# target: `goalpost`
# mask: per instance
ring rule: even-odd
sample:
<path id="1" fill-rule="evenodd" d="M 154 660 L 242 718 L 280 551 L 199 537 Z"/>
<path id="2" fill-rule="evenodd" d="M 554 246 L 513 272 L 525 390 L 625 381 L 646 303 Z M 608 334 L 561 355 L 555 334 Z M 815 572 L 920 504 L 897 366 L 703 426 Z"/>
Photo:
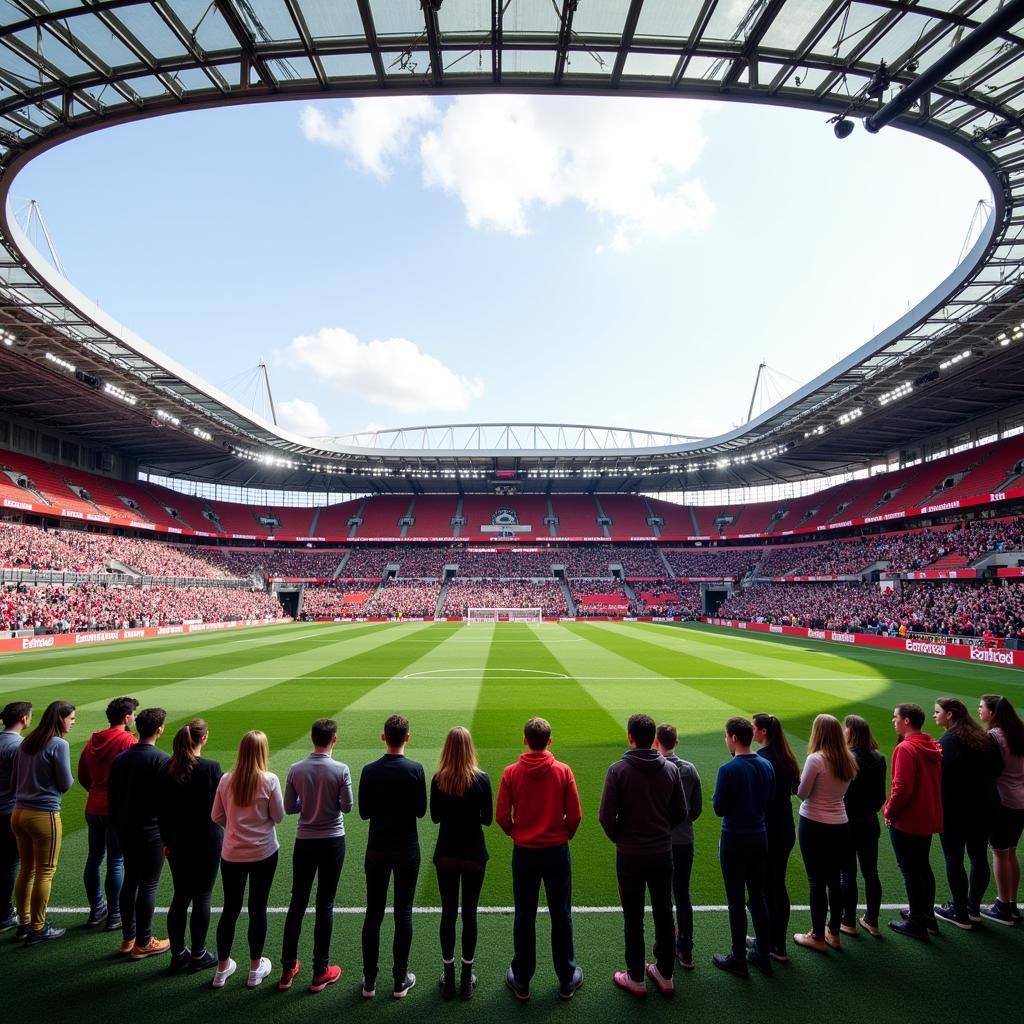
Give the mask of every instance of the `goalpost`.
<path id="1" fill-rule="evenodd" d="M 543 611 L 541 607 L 525 608 L 493 608 L 468 608 L 466 614 L 466 623 L 496 623 L 501 621 L 525 623 L 543 623 Z"/>

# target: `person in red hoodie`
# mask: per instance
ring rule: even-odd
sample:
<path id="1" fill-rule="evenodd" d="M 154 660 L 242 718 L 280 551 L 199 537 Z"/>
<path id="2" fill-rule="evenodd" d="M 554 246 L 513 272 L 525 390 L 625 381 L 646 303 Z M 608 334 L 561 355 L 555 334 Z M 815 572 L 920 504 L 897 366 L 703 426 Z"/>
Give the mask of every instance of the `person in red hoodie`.
<path id="1" fill-rule="evenodd" d="M 934 912 L 936 883 L 929 859 L 932 835 L 943 831 L 941 780 L 942 749 L 931 736 L 921 731 L 926 717 L 923 709 L 915 704 L 908 703 L 895 706 L 892 724 L 899 737 L 892 759 L 892 778 L 890 794 L 882 812 L 906 887 L 909 909 L 901 913 L 903 919 L 889 922 L 890 929 L 898 933 L 927 941 L 929 933 L 937 934 L 938 928 Z"/>
<path id="2" fill-rule="evenodd" d="M 582 814 L 576 783 L 570 766 L 556 760 L 550 750 L 551 726 L 545 719 L 534 717 L 524 725 L 524 742 L 530 749 L 503 771 L 497 798 L 496 821 L 514 843 L 512 862 L 514 914 L 513 936 L 514 956 L 505 981 L 519 1001 L 529 999 L 529 985 L 536 968 L 536 922 L 540 885 L 544 884 L 549 909 L 553 963 L 560 983 L 560 998 L 571 999 L 584 980 L 582 969 L 575 963 L 571 910 L 571 860 L 568 845 L 580 825 Z"/>
<path id="3" fill-rule="evenodd" d="M 78 766 L 78 781 L 88 793 L 85 810 L 88 838 L 88 851 L 83 879 L 90 908 L 85 927 L 92 928 L 105 923 L 106 931 L 115 931 L 121 927 L 119 902 L 124 870 L 122 853 L 110 816 L 108 800 L 108 781 L 111 764 L 116 756 L 138 741 L 131 731 L 139 701 L 130 697 L 117 697 L 108 704 L 106 711 L 109 728 L 93 733 L 82 751 Z M 105 879 L 102 887 L 100 877 L 104 856 L 107 862 Z"/>

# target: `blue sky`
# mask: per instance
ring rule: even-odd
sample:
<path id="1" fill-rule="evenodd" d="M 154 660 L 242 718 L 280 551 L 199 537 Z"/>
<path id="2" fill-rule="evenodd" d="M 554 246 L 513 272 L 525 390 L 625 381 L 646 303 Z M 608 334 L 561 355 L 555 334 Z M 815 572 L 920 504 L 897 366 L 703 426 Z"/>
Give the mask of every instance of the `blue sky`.
<path id="1" fill-rule="evenodd" d="M 180 114 L 98 132 L 58 147 L 31 163 L 12 186 L 13 206 L 38 199 L 70 280 L 113 316 L 214 383 L 241 395 L 244 372 L 266 357 L 284 422 L 301 433 L 346 432 L 377 426 L 510 420 L 610 424 L 708 435 L 744 419 L 758 361 L 806 382 L 903 313 L 955 267 L 978 200 L 990 197 L 974 167 L 945 149 L 895 130 L 836 141 L 822 114 L 684 101 L 496 96 L 438 100 L 388 99 L 273 104 Z"/>

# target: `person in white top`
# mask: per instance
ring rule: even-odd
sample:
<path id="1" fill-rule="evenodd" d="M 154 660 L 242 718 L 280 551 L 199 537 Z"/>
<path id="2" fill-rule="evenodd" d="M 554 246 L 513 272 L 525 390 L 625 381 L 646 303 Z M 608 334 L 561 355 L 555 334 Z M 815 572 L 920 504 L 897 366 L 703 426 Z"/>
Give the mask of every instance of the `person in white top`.
<path id="1" fill-rule="evenodd" d="M 1003 768 L 995 781 L 1001 805 L 990 836 L 997 893 L 995 903 L 982 907 L 981 916 L 996 923 L 1013 926 L 1021 917 L 1017 902 L 1021 871 L 1016 849 L 1024 830 L 1024 724 L 1009 699 L 998 695 L 983 695 L 980 700 L 979 716 L 997 743 L 1003 760 Z"/>
<path id="2" fill-rule="evenodd" d="M 271 885 L 278 865 L 279 849 L 275 826 L 283 820 L 285 812 L 280 783 L 276 775 L 268 771 L 269 747 L 266 735 L 259 731 L 250 731 L 242 737 L 234 769 L 222 776 L 217 789 L 211 813 L 212 820 L 224 827 L 221 869 L 224 897 L 224 907 L 217 929 L 217 947 L 218 965 L 212 983 L 213 989 L 221 988 L 238 967 L 230 954 L 247 884 L 249 888 L 248 913 L 248 938 L 250 957 L 248 988 L 256 988 L 272 971 L 272 963 L 263 953 L 267 930 L 267 908 Z"/>
<path id="3" fill-rule="evenodd" d="M 798 798 L 802 801 L 799 813 L 799 843 L 808 878 L 812 925 L 811 933 L 794 935 L 794 941 L 801 946 L 823 952 L 828 948 L 840 949 L 840 926 L 843 910 L 841 871 L 847 857 L 850 840 L 848 820 L 844 799 L 847 788 L 857 773 L 857 764 L 848 746 L 842 725 L 833 715 L 821 714 L 813 723 L 806 759 L 797 792 Z"/>

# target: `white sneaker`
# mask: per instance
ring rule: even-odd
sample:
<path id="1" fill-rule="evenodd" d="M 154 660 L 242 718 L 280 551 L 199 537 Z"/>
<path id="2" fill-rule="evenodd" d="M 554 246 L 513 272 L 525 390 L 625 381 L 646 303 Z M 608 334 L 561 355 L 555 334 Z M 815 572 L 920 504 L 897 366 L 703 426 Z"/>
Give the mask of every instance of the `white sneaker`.
<path id="1" fill-rule="evenodd" d="M 227 979 L 237 970 L 237 965 L 235 961 L 229 958 L 227 962 L 227 966 L 222 970 L 218 968 L 215 972 L 211 984 L 211 988 L 216 989 L 223 988 Z"/>
<path id="2" fill-rule="evenodd" d="M 272 972 L 272 963 L 268 958 L 262 957 L 257 968 L 249 971 L 247 983 L 248 988 L 252 989 L 258 986 Z"/>

